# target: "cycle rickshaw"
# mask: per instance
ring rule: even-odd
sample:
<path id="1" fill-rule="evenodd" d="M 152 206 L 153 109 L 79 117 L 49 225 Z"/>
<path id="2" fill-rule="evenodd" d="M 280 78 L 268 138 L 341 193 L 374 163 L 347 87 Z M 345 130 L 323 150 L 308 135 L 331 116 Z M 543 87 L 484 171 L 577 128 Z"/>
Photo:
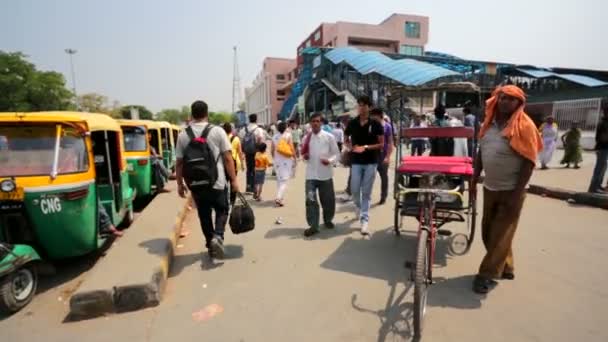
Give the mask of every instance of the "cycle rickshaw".
<path id="1" fill-rule="evenodd" d="M 421 337 L 428 288 L 433 282 L 432 274 L 433 270 L 435 246 L 437 236 L 451 236 L 451 254 L 462 255 L 468 252 L 472 244 L 475 234 L 477 210 L 475 197 L 470 192 L 473 173 L 473 162 L 476 151 L 476 135 L 475 128 L 463 127 L 441 127 L 415 128 L 403 127 L 404 118 L 399 118 L 396 160 L 394 197 L 395 201 L 394 214 L 394 227 L 396 235 L 400 235 L 404 217 L 413 217 L 418 221 L 416 259 L 408 265 L 411 271 L 411 277 L 414 282 L 414 332 L 416 337 Z M 473 144 L 473 156 L 434 155 L 432 150 L 430 156 L 403 156 L 402 138 L 409 139 L 415 138 L 442 139 L 466 139 Z M 407 89 L 417 91 L 454 91 L 480 95 L 479 88 L 471 83 L 459 82 L 457 83 L 447 83 L 432 87 Z M 443 226 L 451 222 L 460 222 L 466 224 L 466 232 L 454 235 Z"/>

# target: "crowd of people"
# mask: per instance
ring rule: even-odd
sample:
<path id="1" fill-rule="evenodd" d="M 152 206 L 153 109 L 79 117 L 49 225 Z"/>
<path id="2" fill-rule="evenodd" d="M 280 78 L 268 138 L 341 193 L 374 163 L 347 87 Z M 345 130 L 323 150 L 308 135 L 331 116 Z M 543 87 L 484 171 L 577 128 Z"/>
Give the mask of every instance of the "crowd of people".
<path id="1" fill-rule="evenodd" d="M 373 108 L 369 97 L 361 95 L 358 99 L 357 115 L 333 126 L 319 113 L 312 114 L 303 129 L 294 121 L 280 122 L 266 129 L 257 123 L 257 116 L 251 113 L 248 125 L 237 133 L 229 123 L 220 128 L 209 124 L 207 104 L 201 101 L 192 103 L 192 123 L 178 136 L 176 174 L 179 194 L 184 197 L 189 190 L 197 208 L 209 255 L 213 258 L 224 258 L 224 232 L 231 205 L 240 189 L 236 175 L 240 171 L 246 171 L 245 193 L 252 195 L 254 200 L 261 202 L 268 168 L 273 168 L 277 184 L 273 205 L 278 208 L 284 207 L 290 180 L 294 178 L 297 164 L 301 160 L 306 163 L 305 174 L 305 210 L 308 227 L 303 233 L 307 238 L 320 232 L 321 222 L 326 229 L 335 229 L 334 219 L 336 198 L 333 179 L 334 167 L 340 163 L 351 168 L 346 191 L 354 204 L 360 232 L 363 236 L 369 236 L 371 198 L 377 172 L 380 177 L 380 205 L 385 204 L 388 194 L 388 170 L 392 153 L 397 143 L 392 123 L 380 108 Z M 479 132 L 479 153 L 475 153 L 472 195 L 476 195 L 476 185 L 483 169 L 485 174 L 482 228 L 482 238 L 486 251 L 473 285 L 475 292 L 486 293 L 496 284 L 495 279 L 514 279 L 513 255 L 511 246 L 525 198 L 525 188 L 539 159 L 544 169 L 553 154 L 558 137 L 556 123 L 550 118 L 539 129 L 524 112 L 525 96 L 521 89 L 511 84 L 497 89 L 487 103 L 483 122 L 466 107 L 463 112 L 464 121 L 446 115 L 445 107 L 437 106 L 432 122 L 419 115 L 412 116 L 410 128 L 468 126 Z M 455 138 L 441 139 L 414 138 L 410 140 L 412 155 L 423 155 L 429 147 L 431 156 L 473 156 L 475 145 L 471 140 Z M 608 108 L 605 109 L 596 137 L 598 159 L 590 191 L 600 191 L 608 153 Z M 563 163 L 577 167 L 581 161 L 580 131 L 575 123 L 562 137 L 565 149 Z"/>

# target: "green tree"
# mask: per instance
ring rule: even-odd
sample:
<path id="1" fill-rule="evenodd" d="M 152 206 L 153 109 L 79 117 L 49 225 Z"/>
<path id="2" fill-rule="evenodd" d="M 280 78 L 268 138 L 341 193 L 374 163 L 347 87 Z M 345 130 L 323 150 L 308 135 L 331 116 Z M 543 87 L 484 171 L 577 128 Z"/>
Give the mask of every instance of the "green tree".
<path id="1" fill-rule="evenodd" d="M 131 119 L 131 108 L 133 107 L 138 109 L 139 113 L 139 119 L 149 120 L 153 120 L 153 113 L 144 106 L 140 105 L 128 105 L 121 107 L 120 111 L 122 118 L 129 119 Z"/>
<path id="2" fill-rule="evenodd" d="M 112 110 L 109 104 L 109 99 L 105 96 L 100 94 L 94 93 L 88 93 L 79 96 L 77 101 L 80 110 L 86 112 L 111 114 Z"/>
<path id="3" fill-rule="evenodd" d="M 15 52 L 11 53 L 0 50 L 0 111 L 34 111 L 57 110 L 64 110 L 70 107 L 73 94 L 65 87 L 65 80 L 62 74 L 52 71 L 40 71 L 36 69 L 35 65 L 26 60 L 27 56 L 20 52 Z"/>
<path id="4" fill-rule="evenodd" d="M 224 123 L 229 122 L 233 123 L 236 122 L 236 117 L 234 114 L 223 111 L 219 111 L 221 112 L 210 112 L 209 115 L 209 122 L 213 123 L 214 124 L 220 125 Z"/>
<path id="5" fill-rule="evenodd" d="M 161 121 L 167 121 L 174 124 L 179 124 L 187 121 L 190 115 L 190 109 L 186 106 L 184 106 L 180 109 L 164 109 L 157 113 L 156 118 Z"/>

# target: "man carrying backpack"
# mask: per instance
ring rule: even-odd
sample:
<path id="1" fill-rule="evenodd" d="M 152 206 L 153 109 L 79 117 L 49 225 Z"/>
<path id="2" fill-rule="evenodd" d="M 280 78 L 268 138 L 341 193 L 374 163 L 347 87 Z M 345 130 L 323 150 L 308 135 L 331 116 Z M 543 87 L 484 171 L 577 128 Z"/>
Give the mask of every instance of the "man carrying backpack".
<path id="1" fill-rule="evenodd" d="M 246 192 L 253 193 L 255 188 L 255 155 L 257 151 L 257 145 L 263 142 L 265 134 L 263 129 L 257 125 L 257 114 L 249 114 L 249 123 L 241 132 L 242 149 L 245 155 L 246 163 Z"/>
<path id="2" fill-rule="evenodd" d="M 225 132 L 221 127 L 208 124 L 208 105 L 202 101 L 195 101 L 191 107 L 192 123 L 178 135 L 176 154 L 177 158 L 176 175 L 179 195 L 184 198 L 189 188 L 196 204 L 203 233 L 205 237 L 207 247 L 211 258 L 224 258 L 224 232 L 229 213 L 228 184 L 233 192 L 239 192 L 234 163 L 231 152 L 231 145 Z M 212 210 L 215 210 L 215 225 L 212 219 Z"/>

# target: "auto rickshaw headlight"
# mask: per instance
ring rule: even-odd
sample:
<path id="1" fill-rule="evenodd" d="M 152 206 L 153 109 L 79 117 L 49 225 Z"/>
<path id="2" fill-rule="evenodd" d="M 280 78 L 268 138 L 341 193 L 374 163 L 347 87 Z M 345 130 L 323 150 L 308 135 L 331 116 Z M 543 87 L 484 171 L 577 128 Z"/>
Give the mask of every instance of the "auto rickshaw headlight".
<path id="1" fill-rule="evenodd" d="M 5 180 L 0 183 L 0 191 L 5 192 L 11 192 L 15 190 L 16 186 L 15 182 L 13 180 L 7 179 L 9 180 Z"/>

